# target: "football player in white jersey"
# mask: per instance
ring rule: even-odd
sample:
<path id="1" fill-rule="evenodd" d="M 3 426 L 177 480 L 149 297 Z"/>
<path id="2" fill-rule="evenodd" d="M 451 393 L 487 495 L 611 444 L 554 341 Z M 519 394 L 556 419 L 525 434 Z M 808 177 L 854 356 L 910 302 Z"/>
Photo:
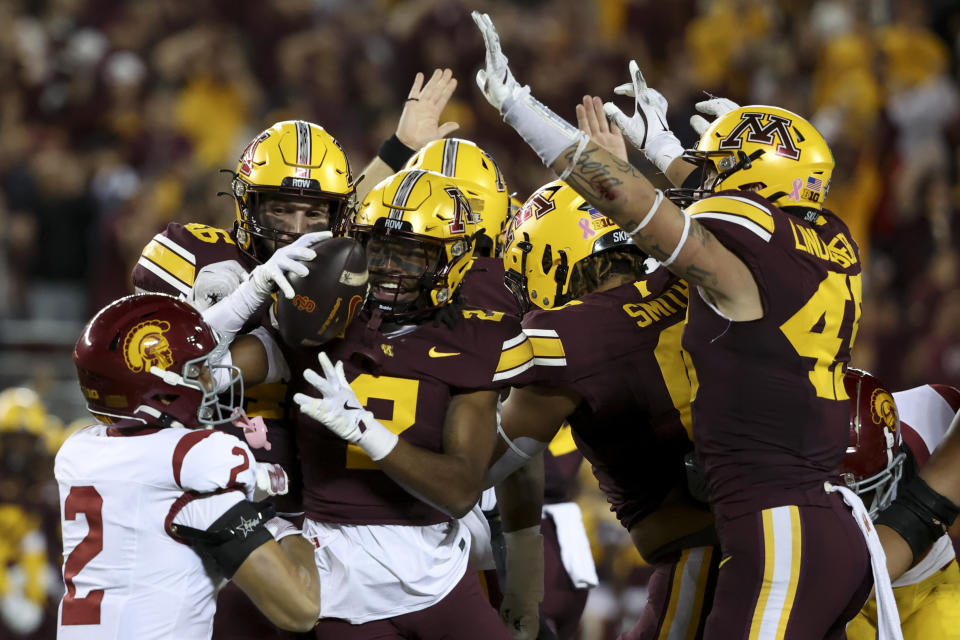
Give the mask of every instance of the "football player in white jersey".
<path id="1" fill-rule="evenodd" d="M 239 369 L 222 363 L 217 335 L 191 305 L 161 293 L 128 296 L 106 306 L 87 324 L 73 352 L 81 389 L 97 422 L 68 438 L 56 457 L 55 470 L 61 501 L 65 593 L 58 614 L 59 639 L 210 639 L 217 591 L 231 578 L 275 625 L 289 630 L 310 630 L 319 615 L 319 584 L 311 546 L 290 523 L 271 517 L 269 509 L 252 501 L 257 487 L 268 494 L 281 491 L 286 478 L 279 466 L 257 464 L 247 444 L 233 436 L 206 427 L 232 420 L 243 396 Z M 275 286 L 289 286 L 283 273 L 301 267 L 295 260 L 313 258 L 313 251 L 290 245 L 253 273 L 248 286 L 258 298 Z"/>
<path id="2" fill-rule="evenodd" d="M 960 390 L 948 385 L 926 385 L 891 394 L 870 373 L 849 368 L 844 379 L 851 401 L 851 433 L 846 455 L 841 465 L 842 479 L 869 503 L 871 516 L 887 508 L 899 489 L 916 478 L 918 472 L 946 439 L 949 428 L 960 405 Z M 892 584 L 905 639 L 939 638 L 960 638 L 960 576 L 953 546 L 949 534 L 943 533 L 921 552 L 919 559 Z M 876 637 L 876 602 L 872 598 L 847 626 L 846 633 L 851 640 L 864 640 Z"/>

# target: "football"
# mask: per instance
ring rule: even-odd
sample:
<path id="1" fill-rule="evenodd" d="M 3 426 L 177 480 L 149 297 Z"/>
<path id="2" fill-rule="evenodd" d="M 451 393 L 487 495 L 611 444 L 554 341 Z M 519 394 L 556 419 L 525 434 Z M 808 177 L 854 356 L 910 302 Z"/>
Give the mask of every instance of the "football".
<path id="1" fill-rule="evenodd" d="M 275 312 L 279 332 L 283 340 L 291 347 L 318 347 L 342 334 L 356 315 L 366 299 L 369 279 L 365 252 L 362 246 L 352 238 L 340 237 L 321 241 L 310 246 L 316 251 L 315 259 L 305 263 L 309 270 L 308 275 L 302 277 L 290 274 L 289 280 L 296 293 L 291 300 L 278 294 Z"/>

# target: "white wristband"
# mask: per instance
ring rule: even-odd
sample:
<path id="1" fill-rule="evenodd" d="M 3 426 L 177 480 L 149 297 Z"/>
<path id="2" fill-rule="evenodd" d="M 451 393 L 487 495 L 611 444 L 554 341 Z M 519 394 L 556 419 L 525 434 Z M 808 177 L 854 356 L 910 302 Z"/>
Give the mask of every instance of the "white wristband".
<path id="1" fill-rule="evenodd" d="M 357 441 L 357 445 L 374 461 L 378 461 L 388 455 L 396 446 L 399 440 L 398 436 L 378 422 L 369 411 L 365 411 L 361 421 L 363 432 Z"/>
<path id="2" fill-rule="evenodd" d="M 670 164 L 684 153 L 684 148 L 674 134 L 669 130 L 663 132 L 659 135 L 647 140 L 646 146 L 644 150 L 645 154 L 649 161 L 657 167 L 660 171 L 665 173 Z"/>
<path id="3" fill-rule="evenodd" d="M 632 230 L 628 231 L 624 229 L 628 235 L 632 237 L 646 226 L 656 212 L 663 200 L 664 196 L 662 191 L 658 189 L 655 189 L 655 198 L 653 203 L 644 217 Z"/>
<path id="4" fill-rule="evenodd" d="M 529 87 L 525 86 L 507 99 L 503 106 L 504 121 L 514 128 L 548 167 L 552 165 L 564 150 L 583 139 L 586 135 L 531 96 Z"/>
<path id="5" fill-rule="evenodd" d="M 668 259 L 660 263 L 665 267 L 667 267 L 673 263 L 678 256 L 688 237 L 691 223 L 691 216 L 684 211 L 683 213 L 684 219 L 684 226 L 680 238 L 676 247 L 672 254 L 667 258 Z"/>

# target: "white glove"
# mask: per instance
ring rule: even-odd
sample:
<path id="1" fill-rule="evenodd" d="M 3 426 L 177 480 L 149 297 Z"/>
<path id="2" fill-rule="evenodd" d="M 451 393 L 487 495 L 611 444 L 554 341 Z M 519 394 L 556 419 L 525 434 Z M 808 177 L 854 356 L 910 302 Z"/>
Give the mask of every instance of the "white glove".
<path id="1" fill-rule="evenodd" d="M 259 462 L 256 465 L 256 485 L 254 491 L 253 500 L 257 502 L 264 500 L 265 498 L 277 495 L 286 495 L 288 491 L 289 482 L 287 474 L 280 464 Z"/>
<path id="2" fill-rule="evenodd" d="M 715 119 L 733 110 L 737 109 L 740 105 L 728 99 L 720 97 L 716 97 L 705 101 L 698 102 L 695 106 L 698 111 L 705 114 L 714 116 Z M 700 115 L 695 115 L 690 118 L 690 124 L 699 137 L 701 137 L 712 122 Z"/>
<path id="3" fill-rule="evenodd" d="M 238 288 L 248 277 L 247 273 L 236 260 L 227 260 L 206 265 L 196 274 L 189 301 L 200 313 L 227 296 Z"/>
<path id="4" fill-rule="evenodd" d="M 379 423 L 361 404 L 347 381 L 340 360 L 335 367 L 325 353 L 320 353 L 318 358 L 323 374 L 322 376 L 311 369 L 306 369 L 303 374 L 304 379 L 323 394 L 321 399 L 300 393 L 295 394 L 293 399 L 299 406 L 302 413 L 325 425 L 328 429 L 346 441 L 357 444 L 374 461 L 380 460 L 391 452 L 399 440 L 398 436 Z"/>
<path id="5" fill-rule="evenodd" d="M 255 268 L 250 275 L 255 291 L 261 294 L 264 300 L 272 293 L 278 289 L 289 299 L 293 298 L 295 293 L 287 278 L 287 273 L 294 273 L 301 276 L 308 276 L 309 270 L 301 263 L 312 260 L 316 257 L 315 251 L 307 247 L 311 244 L 332 237 L 332 231 L 319 231 L 305 234 L 299 237 L 295 242 L 277 249 L 267 262 Z"/>
<path id="6" fill-rule="evenodd" d="M 533 149 L 547 166 L 551 166 L 564 151 L 574 144 L 579 144 L 573 159 L 577 159 L 589 140 L 588 136 L 560 117 L 530 95 L 530 87 L 518 85 L 508 66 L 508 61 L 501 49 L 499 37 L 490 17 L 486 14 L 475 11 L 471 15 L 481 32 L 486 47 L 486 68 L 478 71 L 477 82 L 489 103 L 501 113 L 505 122 L 514 128 Z M 571 162 L 568 171 L 572 169 L 576 162 Z"/>
<path id="7" fill-rule="evenodd" d="M 510 532 L 504 532 L 506 547 L 506 570 L 504 596 L 500 608 L 500 613 L 514 640 L 534 640 L 539 634 L 539 606 L 544 596 L 544 561 L 543 538 L 538 524 L 528 528 Z"/>
<path id="8" fill-rule="evenodd" d="M 614 88 L 614 94 L 635 97 L 635 113 L 629 118 L 612 102 L 604 103 L 604 112 L 622 131 L 625 137 L 638 149 L 643 151 L 648 159 L 661 171 L 665 171 L 672 162 L 683 154 L 683 147 L 667 125 L 666 115 L 668 106 L 666 99 L 656 90 L 648 87 L 636 61 L 631 59 L 629 66 L 632 81 Z"/>
<path id="9" fill-rule="evenodd" d="M 313 260 L 317 254 L 307 245 L 333 237 L 330 231 L 306 233 L 289 245 L 278 248 L 266 263 L 258 266 L 250 273 L 249 278 L 228 296 L 202 312 L 204 321 L 221 334 L 221 345 L 228 345 L 250 317 L 269 297 L 271 293 L 279 288 L 287 298 L 294 298 L 294 291 L 287 278 L 288 273 L 305 276 L 310 272 L 302 262 Z"/>
<path id="10" fill-rule="evenodd" d="M 477 72 L 476 81 L 489 103 L 499 110 L 501 114 L 505 113 L 504 104 L 508 98 L 516 94 L 523 89 L 517 82 L 509 68 L 507 58 L 503 53 L 500 45 L 499 36 L 488 14 L 474 11 L 470 14 L 481 32 L 485 44 L 486 54 L 485 59 L 486 67 Z"/>

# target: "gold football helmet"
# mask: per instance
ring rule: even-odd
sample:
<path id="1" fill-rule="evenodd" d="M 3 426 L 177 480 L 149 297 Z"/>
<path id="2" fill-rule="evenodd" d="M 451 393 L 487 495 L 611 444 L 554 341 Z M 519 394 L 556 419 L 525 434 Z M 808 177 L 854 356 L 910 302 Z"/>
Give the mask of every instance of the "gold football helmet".
<path id="1" fill-rule="evenodd" d="M 449 303 L 470 266 L 474 253 L 470 232 L 471 226 L 477 224 L 469 202 L 461 187 L 461 181 L 432 172 L 418 169 L 404 169 L 375 186 L 346 225 L 346 233 L 361 242 L 367 253 L 371 287 L 368 305 L 381 310 L 386 318 L 394 319 L 415 316 Z"/>
<path id="2" fill-rule="evenodd" d="M 470 140 L 451 138 L 434 140 L 424 147 L 407 162 L 405 168 L 433 171 L 458 180 L 458 184 L 466 196 L 474 213 L 479 219 L 478 226 L 470 232 L 481 231 L 484 238 L 475 247 L 476 255 L 501 255 L 502 245 L 497 244 L 510 210 L 507 188 L 499 167 L 490 155 Z"/>
<path id="3" fill-rule="evenodd" d="M 826 196 L 834 164 L 833 155 L 821 134 L 804 118 L 787 110 L 771 106 L 754 105 L 741 107 L 718 117 L 702 135 L 696 149 L 688 150 L 682 157 L 701 168 L 700 187 L 695 189 L 669 189 L 666 195 L 683 207 L 723 189 L 753 190 L 780 208 L 799 207 L 820 211 Z"/>
<path id="4" fill-rule="evenodd" d="M 505 269 L 505 282 L 526 310 L 532 304 L 545 310 L 561 306 L 572 298 L 569 294 L 570 278 L 574 265 L 588 257 L 614 248 L 635 247 L 632 238 L 609 218 L 603 215 L 588 203 L 572 188 L 562 181 L 556 180 L 543 186 L 533 193 L 512 218 L 505 235 L 504 265 Z"/>
<path id="5" fill-rule="evenodd" d="M 232 193 L 236 201 L 236 235 L 240 247 L 261 260 L 268 257 L 276 247 L 290 243 L 302 234 L 277 228 L 258 214 L 258 203 L 264 194 L 276 194 L 300 201 L 327 205 L 328 218 L 309 231 L 339 230 L 347 214 L 355 205 L 355 187 L 347 158 L 340 144 L 320 126 L 300 120 L 279 122 L 262 132 L 249 143 L 241 155 L 232 183 Z"/>

